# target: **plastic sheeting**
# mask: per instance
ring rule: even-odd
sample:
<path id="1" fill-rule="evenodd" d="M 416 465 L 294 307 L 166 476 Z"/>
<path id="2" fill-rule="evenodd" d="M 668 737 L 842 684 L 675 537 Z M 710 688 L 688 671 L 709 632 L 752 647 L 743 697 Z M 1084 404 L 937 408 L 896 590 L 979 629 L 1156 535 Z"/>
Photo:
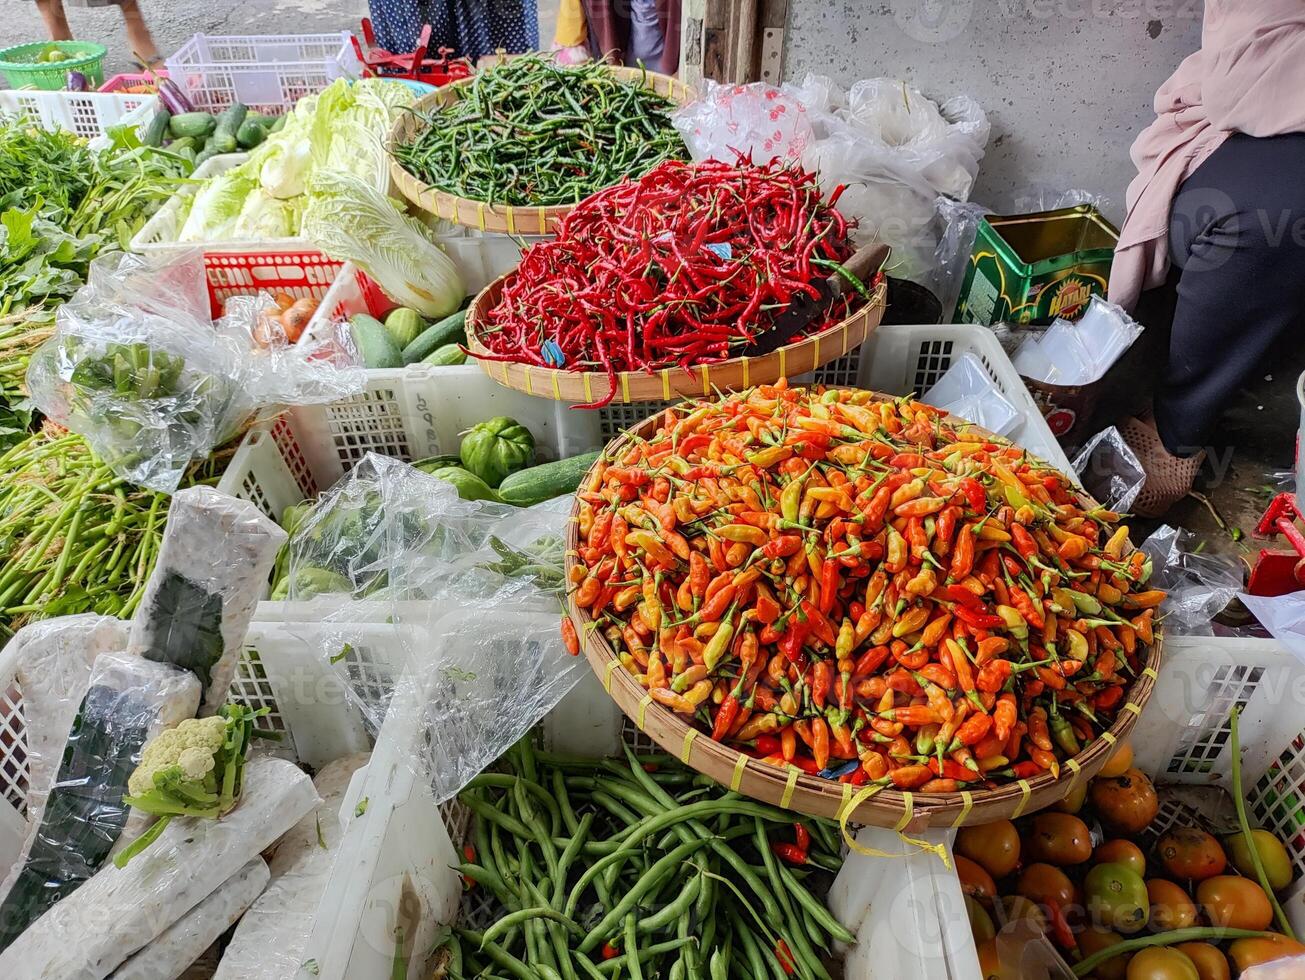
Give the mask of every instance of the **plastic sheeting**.
<path id="1" fill-rule="evenodd" d="M 1193 532 L 1163 525 L 1141 544 L 1153 564 L 1148 587 L 1167 590 L 1168 596 L 1160 610 L 1164 616 L 1164 627 L 1167 632 L 1178 635 L 1214 635 L 1210 622 L 1242 589 L 1242 569 L 1239 563 L 1223 556 L 1197 551 L 1197 538 Z"/>
<path id="2" fill-rule="evenodd" d="M 392 458 L 371 454 L 330 490 L 295 530 L 290 543 L 290 597 L 307 569 L 324 569 L 345 577 L 355 599 L 375 604 L 381 613 L 364 630 L 346 603 L 333 604 L 315 633 L 328 636 L 322 652 L 373 729 L 379 729 L 392 700 L 420 716 L 414 722 L 421 730 L 412 764 L 433 786 L 437 801 L 444 801 L 536 724 L 588 670 L 582 659 L 568 655 L 558 632 L 564 583 L 562 560 L 569 497 L 523 510 L 494 502 L 462 500 L 452 485 Z M 378 618 L 391 625 L 394 650 L 402 650 L 401 659 L 378 659 L 369 641 Z"/>
<path id="3" fill-rule="evenodd" d="M 1072 465 L 1085 491 L 1109 510 L 1119 513 L 1127 512 L 1141 491 L 1146 479 L 1145 471 L 1136 456 L 1115 427 L 1111 426 L 1091 437 L 1073 460 Z"/>
<path id="4" fill-rule="evenodd" d="M 161 258 L 118 253 L 96 261 L 87 284 L 57 312 L 55 333 L 33 354 L 26 378 L 33 403 L 49 417 L 86 438 L 92 449 L 121 477 L 160 492 L 175 490 L 191 460 L 202 458 L 235 435 L 255 414 L 277 410 L 284 405 L 330 402 L 362 390 L 362 371 L 338 363 L 341 346 L 332 335 L 294 346 L 262 316 L 261 310 L 274 306 L 270 296 L 236 298 L 227 303 L 227 315 L 215 324 L 209 320 L 202 252 L 195 250 Z"/>

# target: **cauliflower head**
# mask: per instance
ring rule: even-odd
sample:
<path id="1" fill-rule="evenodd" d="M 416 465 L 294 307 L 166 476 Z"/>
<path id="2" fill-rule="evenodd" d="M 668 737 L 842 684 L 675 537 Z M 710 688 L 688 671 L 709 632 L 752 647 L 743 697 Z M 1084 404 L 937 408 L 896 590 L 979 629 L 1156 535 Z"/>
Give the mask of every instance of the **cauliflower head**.
<path id="1" fill-rule="evenodd" d="M 215 756 L 224 744 L 228 722 L 221 715 L 199 719 L 186 719 L 175 727 L 162 732 L 145 745 L 140 763 L 129 778 L 128 789 L 131 796 L 141 796 L 155 788 L 155 774 L 177 767 L 188 781 L 201 782 L 215 769 Z"/>

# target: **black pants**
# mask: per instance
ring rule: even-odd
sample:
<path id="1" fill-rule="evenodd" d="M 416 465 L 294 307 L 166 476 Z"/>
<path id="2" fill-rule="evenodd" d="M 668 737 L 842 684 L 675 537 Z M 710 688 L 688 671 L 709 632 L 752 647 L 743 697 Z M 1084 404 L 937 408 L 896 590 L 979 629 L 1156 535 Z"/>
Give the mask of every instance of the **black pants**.
<path id="1" fill-rule="evenodd" d="M 1261 138 L 1233 135 L 1183 183 L 1173 203 L 1170 225 L 1171 273 L 1166 288 L 1172 290 L 1173 318 L 1164 364 L 1158 365 L 1154 405 L 1157 427 L 1168 451 L 1186 457 L 1205 447 L 1230 398 L 1251 377 L 1274 342 L 1303 320 L 1305 309 L 1305 133 Z M 1150 328 L 1142 309 L 1170 305 L 1151 295 L 1139 307 L 1139 319 Z"/>

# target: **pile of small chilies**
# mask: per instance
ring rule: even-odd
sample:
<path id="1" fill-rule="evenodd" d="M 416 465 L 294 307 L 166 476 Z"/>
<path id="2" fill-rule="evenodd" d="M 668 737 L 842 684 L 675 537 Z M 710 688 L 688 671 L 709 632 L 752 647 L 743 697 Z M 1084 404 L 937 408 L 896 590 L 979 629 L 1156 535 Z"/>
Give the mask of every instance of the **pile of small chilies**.
<path id="1" fill-rule="evenodd" d="M 1007 443 L 974 435 L 928 406 L 908 400 L 877 401 L 865 391 L 789 389 L 783 382 L 678 410 L 646 441 L 636 438 L 580 491 L 579 562 L 571 574 L 576 602 L 593 616 L 623 663 L 661 705 L 691 718 L 714 737 L 764 760 L 858 785 L 872 783 L 928 793 L 956 792 L 1058 770 L 1117 715 L 1127 686 L 1144 664 L 1162 591 L 1144 589 L 1151 567 L 1112 512 L 1082 510 L 1068 479 Z"/>
<path id="2" fill-rule="evenodd" d="M 853 252 L 845 219 L 833 208 L 837 191 L 825 205 L 813 175 L 791 166 L 666 161 L 638 180 L 624 182 L 587 198 L 562 220 L 556 240 L 531 246 L 477 333 L 492 359 L 607 374 L 611 383 L 604 405 L 615 393 L 615 373 L 716 363 L 736 356 L 772 326 L 797 293 L 822 299 L 812 282 L 829 277 Z M 808 336 L 846 318 L 860 299 L 851 289 L 833 300 L 804 331 Z"/>

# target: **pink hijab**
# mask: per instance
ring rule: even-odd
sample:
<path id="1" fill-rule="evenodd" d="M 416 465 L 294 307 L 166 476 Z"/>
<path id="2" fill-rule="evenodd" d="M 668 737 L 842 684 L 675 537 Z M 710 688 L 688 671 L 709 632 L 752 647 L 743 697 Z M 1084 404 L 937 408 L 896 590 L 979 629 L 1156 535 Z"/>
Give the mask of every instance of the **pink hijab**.
<path id="1" fill-rule="evenodd" d="M 1187 57 L 1155 96 L 1156 121 L 1139 135 L 1130 152 L 1139 173 L 1127 191 L 1128 211 L 1115 254 L 1109 290 L 1110 301 L 1132 310 L 1142 290 L 1163 284 L 1168 272 L 1168 227 L 1172 202 L 1182 182 L 1234 132 L 1261 137 L 1305 130 L 1305 0 L 1206 0 L 1201 50 Z"/>

